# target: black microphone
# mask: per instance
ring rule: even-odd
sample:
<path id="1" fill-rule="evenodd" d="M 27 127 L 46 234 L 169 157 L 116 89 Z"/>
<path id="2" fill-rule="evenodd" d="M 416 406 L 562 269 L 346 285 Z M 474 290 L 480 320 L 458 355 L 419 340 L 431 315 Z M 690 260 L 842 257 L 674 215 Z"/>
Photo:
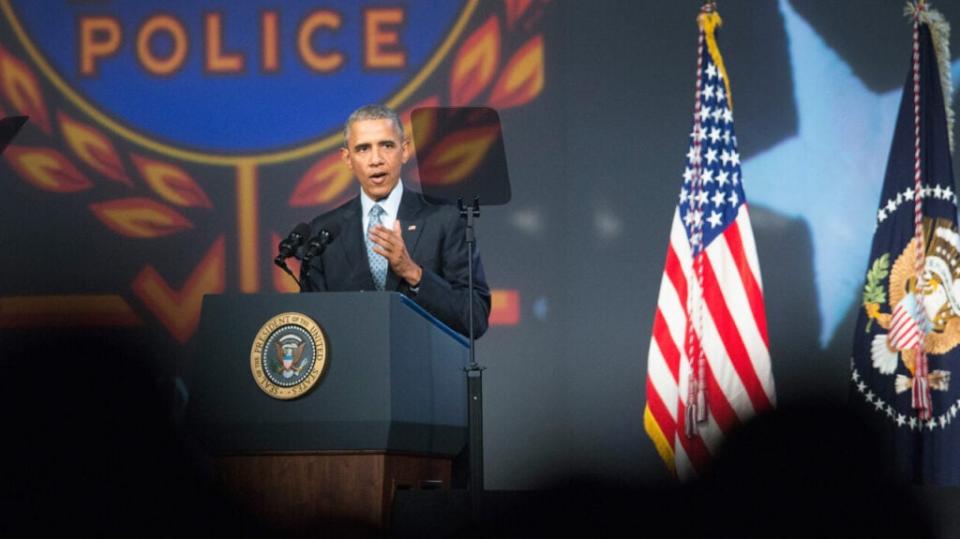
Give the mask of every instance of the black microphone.
<path id="1" fill-rule="evenodd" d="M 284 260 L 292 256 L 296 251 L 304 242 L 309 237 L 310 231 L 310 226 L 304 223 L 299 223 L 279 245 L 279 253 L 273 262 L 281 268 L 285 267 Z"/>
<path id="2" fill-rule="evenodd" d="M 303 264 L 307 265 L 311 259 L 322 254 L 328 244 L 330 244 L 340 232 L 340 226 L 336 223 L 331 223 L 325 227 L 314 237 L 307 243 L 302 259 Z"/>

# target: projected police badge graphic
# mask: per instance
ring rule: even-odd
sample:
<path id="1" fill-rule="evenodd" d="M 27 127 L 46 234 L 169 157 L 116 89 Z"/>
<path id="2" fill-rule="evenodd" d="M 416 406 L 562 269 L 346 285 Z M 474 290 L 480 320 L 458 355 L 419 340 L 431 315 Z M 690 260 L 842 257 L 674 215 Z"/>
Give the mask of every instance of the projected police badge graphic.
<path id="1" fill-rule="evenodd" d="M 148 327 L 158 344 L 189 342 L 196 332 L 204 293 L 297 292 L 295 283 L 271 264 L 279 240 L 294 223 L 309 220 L 356 195 L 356 181 L 338 153 L 343 122 L 352 110 L 369 103 L 383 103 L 397 110 L 406 124 L 412 109 L 431 106 L 486 106 L 502 111 L 531 104 L 545 88 L 545 45 L 541 25 L 550 1 L 412 0 L 388 3 L 365 0 L 253 0 L 242 2 L 203 0 L 0 0 L 0 115 L 25 114 L 31 119 L 0 161 L 0 178 L 27 186 L 26 192 L 0 201 L 0 210 L 29 237 L 64 230 L 83 238 L 84 249 L 71 260 L 78 284 L 66 283 L 54 264 L 34 264 L 31 275 L 0 288 L 0 309 L 8 326 L 57 326 Z M 438 153 L 418 165 L 456 169 L 458 160 Z M 403 170 L 404 181 L 419 182 L 416 166 Z M 36 196 L 41 194 L 50 211 L 38 216 Z M 103 252 L 117 253 L 109 267 L 102 262 Z M 51 291 L 37 290 L 35 283 L 55 283 Z"/>
<path id="2" fill-rule="evenodd" d="M 268 395 L 277 399 L 288 400 L 302 396 L 312 389 L 324 373 L 327 362 L 327 343 L 325 335 L 317 323 L 305 315 L 299 313 L 287 312 L 276 316 L 265 323 L 257 334 L 251 350 L 250 367 L 255 383 Z"/>
<path id="3" fill-rule="evenodd" d="M 277 159 L 332 146 L 344 117 L 330 112 L 352 110 L 362 103 L 397 101 L 411 95 L 437 67 L 459 37 L 476 6 L 476 1 L 406 2 L 401 6 L 343 0 L 224 3 L 208 1 L 164 1 L 88 2 L 3 0 L 4 11 L 33 61 L 72 102 L 109 130 L 161 153 L 202 162 L 228 162 L 238 158 Z"/>

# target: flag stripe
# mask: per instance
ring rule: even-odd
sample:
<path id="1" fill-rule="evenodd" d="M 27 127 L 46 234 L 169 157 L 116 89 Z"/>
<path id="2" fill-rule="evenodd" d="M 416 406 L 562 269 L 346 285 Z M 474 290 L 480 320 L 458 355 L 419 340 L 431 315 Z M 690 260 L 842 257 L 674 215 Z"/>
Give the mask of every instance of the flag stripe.
<path id="1" fill-rule="evenodd" d="M 670 333 L 663 316 L 661 309 L 657 309 L 654 320 L 653 336 L 657 347 L 658 347 L 664 363 L 672 376 L 674 384 L 676 383 L 679 375 L 680 351 Z"/>
<path id="2" fill-rule="evenodd" d="M 747 252 L 755 252 L 755 249 L 745 248 L 745 245 L 750 246 L 754 244 L 745 244 L 741 236 L 739 223 L 742 217 L 746 217 L 748 213 L 746 206 L 741 206 L 738 217 L 723 234 L 725 238 L 734 262 L 734 266 L 740 275 L 755 323 L 766 346 L 769 344 L 763 294 L 757 278 L 759 272 L 754 270 L 749 263 Z"/>
<path id="3" fill-rule="evenodd" d="M 658 303 L 664 323 L 668 330 L 670 336 L 682 351 L 682 345 L 686 331 L 687 319 L 686 314 L 686 304 L 679 291 L 675 287 L 665 274 L 661 280 L 660 293 L 658 299 Z M 684 297 L 687 291 L 686 284 L 684 284 L 683 293 Z"/>
<path id="4" fill-rule="evenodd" d="M 752 221 L 749 215 L 749 204 L 745 202 L 735 221 L 737 225 L 738 233 L 741 239 L 741 245 L 752 247 L 744 250 L 745 255 L 751 274 L 754 278 L 760 291 L 762 297 L 763 284 L 757 252 L 755 238 L 752 229 Z M 764 326 L 766 325 L 764 320 Z"/>
<path id="5" fill-rule="evenodd" d="M 664 270 L 664 276 L 669 280 L 677 294 L 680 305 L 686 306 L 688 286 L 687 282 L 681 262 L 675 247 L 675 243 L 671 241 L 670 245 L 668 246 Z M 681 228 L 678 223 L 674 228 Z M 685 235 L 682 241 L 686 241 Z"/>
<path id="6" fill-rule="evenodd" d="M 756 323 L 756 319 L 765 317 L 763 306 L 761 297 L 759 306 L 754 303 L 749 295 L 749 291 L 744 284 L 735 268 L 736 260 L 735 251 L 742 251 L 742 247 L 732 245 L 727 241 L 725 236 L 719 236 L 706 251 L 710 266 L 717 273 L 716 278 L 718 285 L 716 291 L 723 299 L 724 303 L 728 308 L 730 317 L 738 329 L 740 335 L 744 342 L 746 350 L 751 350 L 755 355 L 767 358 L 767 342 Z"/>
<path id="7" fill-rule="evenodd" d="M 743 282 L 739 273 L 734 269 L 737 263 L 735 252 L 743 252 L 742 246 L 733 246 L 724 235 L 718 237 L 706 251 L 712 268 L 722 268 L 724 275 L 718 275 L 718 281 L 726 284 L 719 290 L 748 353 L 745 357 L 751 365 L 768 399 L 772 402 L 774 393 L 771 373 L 769 367 L 769 354 L 766 341 L 757 323 L 757 319 L 766 319 L 761 296 L 759 303 L 752 302 L 747 287 Z M 728 355 L 732 351 L 727 349 Z"/>
<path id="8" fill-rule="evenodd" d="M 707 397 L 710 409 L 715 418 L 718 425 L 722 431 L 727 432 L 739 425 L 740 422 L 737 414 L 731 405 L 730 400 L 722 389 L 708 360 L 707 365 Z"/>
<path id="9" fill-rule="evenodd" d="M 673 403 L 677 401 L 678 397 L 678 384 L 676 379 L 669 371 L 658 348 L 655 343 L 651 343 L 648 362 L 648 384 L 652 384 L 658 395 L 664 403 Z M 672 422 L 676 420 L 674 407 L 667 407 L 667 409 L 671 415 Z"/>
<path id="10" fill-rule="evenodd" d="M 708 257 L 703 262 L 704 294 L 704 300 L 720 338 L 732 364 L 738 375 L 755 410 L 759 412 L 770 408 L 770 401 L 753 368 L 749 353 L 721 293 L 721 285 L 718 281 Z"/>
<path id="11" fill-rule="evenodd" d="M 746 420 L 756 412 L 756 408 L 747 397 L 747 391 L 731 360 L 730 356 L 721 336 L 712 319 L 711 315 L 707 312 L 708 323 L 704 325 L 704 347 L 710 371 L 714 376 L 720 390 L 738 418 Z"/>
<path id="12" fill-rule="evenodd" d="M 679 365 L 685 359 L 682 346 L 687 321 L 684 314 L 685 310 L 678 300 L 676 292 L 665 275 L 662 280 L 658 303 L 659 307 L 655 315 L 655 322 L 654 337 L 651 341 L 651 352 L 656 351 L 659 360 L 665 370 L 664 376 L 660 383 L 665 384 L 677 385 L 678 381 Z"/>
<path id="13" fill-rule="evenodd" d="M 647 405 L 648 409 L 653 416 L 665 438 L 669 441 L 672 448 L 676 433 L 676 421 L 673 416 L 674 410 L 668 409 L 663 400 L 651 381 L 648 380 L 647 389 Z M 665 402 L 676 402 L 675 396 L 673 400 L 668 400 Z"/>
<path id="14" fill-rule="evenodd" d="M 720 429 L 715 416 L 710 414 L 706 421 L 698 424 L 699 431 L 698 438 L 702 440 L 710 455 L 716 454 L 720 447 L 723 439 L 724 432 Z"/>
<path id="15" fill-rule="evenodd" d="M 673 221 L 672 221 L 669 247 L 673 249 L 675 255 L 678 262 L 678 266 L 681 272 L 674 277 L 683 280 L 677 283 L 679 290 L 688 291 L 687 277 L 692 271 L 692 257 L 688 237 L 680 216 L 679 210 L 675 210 Z M 685 292 L 681 299 L 686 303 L 686 294 Z M 673 266 L 669 270 L 673 273 Z"/>

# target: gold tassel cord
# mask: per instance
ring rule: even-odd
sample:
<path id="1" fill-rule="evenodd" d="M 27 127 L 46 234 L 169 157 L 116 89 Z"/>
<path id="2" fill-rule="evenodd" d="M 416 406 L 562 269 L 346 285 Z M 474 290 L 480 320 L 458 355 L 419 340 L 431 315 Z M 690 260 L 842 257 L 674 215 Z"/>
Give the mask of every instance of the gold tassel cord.
<path id="1" fill-rule="evenodd" d="M 705 6 L 698 18 L 698 22 L 705 35 L 707 45 L 710 56 L 723 78 L 729 107 L 732 112 L 733 109 L 733 99 L 728 75 L 715 38 L 715 34 L 716 28 L 722 26 L 722 20 L 714 5 L 711 7 Z"/>

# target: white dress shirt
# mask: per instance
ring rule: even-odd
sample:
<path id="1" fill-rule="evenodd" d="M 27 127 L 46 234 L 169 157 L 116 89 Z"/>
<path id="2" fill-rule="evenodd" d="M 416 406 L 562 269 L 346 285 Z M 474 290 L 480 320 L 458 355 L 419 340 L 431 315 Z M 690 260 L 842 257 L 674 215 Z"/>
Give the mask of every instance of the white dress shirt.
<path id="1" fill-rule="evenodd" d="M 375 201 L 371 198 L 361 189 L 360 195 L 360 199 L 362 211 L 362 233 L 366 239 L 370 218 L 370 211 L 374 204 L 378 204 L 383 208 L 384 213 L 381 217 L 381 223 L 387 228 L 392 228 L 395 220 L 397 219 L 400 202 L 404 191 L 401 179 L 387 197 L 379 201 Z"/>

